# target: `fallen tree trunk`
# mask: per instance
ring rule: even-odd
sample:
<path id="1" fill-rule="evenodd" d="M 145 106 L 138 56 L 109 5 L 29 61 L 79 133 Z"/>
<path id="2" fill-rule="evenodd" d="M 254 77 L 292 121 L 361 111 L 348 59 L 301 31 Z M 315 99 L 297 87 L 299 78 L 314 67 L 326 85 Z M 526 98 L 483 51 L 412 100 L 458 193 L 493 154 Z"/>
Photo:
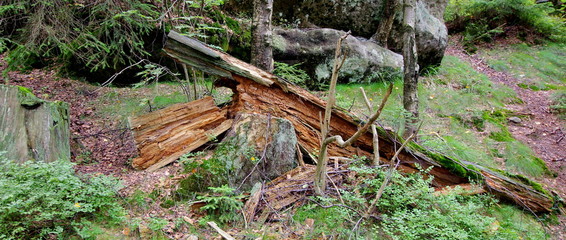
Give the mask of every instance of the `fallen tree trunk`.
<path id="1" fill-rule="evenodd" d="M 287 119 L 294 125 L 300 147 L 310 154 L 316 155 L 321 144 L 320 128 L 321 116 L 324 111 L 325 102 L 307 91 L 297 86 L 260 69 L 219 51 L 214 50 L 195 40 L 171 32 L 164 48 L 165 52 L 175 60 L 211 74 L 222 77 L 218 84 L 231 88 L 234 92 L 233 101 L 228 110 L 228 116 L 233 117 L 239 112 L 249 112 L 269 114 L 273 116 Z M 509 199 L 534 212 L 549 212 L 556 204 L 554 196 L 535 183 L 522 181 L 522 177 L 506 173 L 504 177 L 495 170 L 480 167 L 473 163 L 464 162 L 439 154 L 430 151 L 416 144 L 410 144 L 398 155 L 401 162 L 399 169 L 405 172 L 418 172 L 417 164 L 426 169 L 433 166 L 429 174 L 434 176 L 433 186 L 440 187 L 469 183 L 470 178 L 484 180 L 486 190 L 499 193 L 502 197 Z M 330 127 L 330 135 L 352 136 L 357 130 L 360 121 L 344 110 L 334 108 Z M 372 156 L 372 134 L 368 133 L 358 139 L 354 145 L 346 148 L 341 148 L 333 144 L 329 146 L 328 151 L 329 156 Z M 381 161 L 388 162 L 394 155 L 401 142 L 398 136 L 383 129 L 378 129 L 379 136 Z"/>
<path id="2" fill-rule="evenodd" d="M 134 159 L 132 163 L 133 167 L 137 169 L 145 169 L 152 171 L 168 164 L 177 159 L 181 156 L 203 145 L 215 137 L 228 130 L 233 121 L 226 118 L 227 110 L 221 110 L 215 105 L 212 96 L 191 102 L 179 104 L 141 116 L 129 118 L 129 123 L 134 133 L 134 137 L 140 156 Z"/>

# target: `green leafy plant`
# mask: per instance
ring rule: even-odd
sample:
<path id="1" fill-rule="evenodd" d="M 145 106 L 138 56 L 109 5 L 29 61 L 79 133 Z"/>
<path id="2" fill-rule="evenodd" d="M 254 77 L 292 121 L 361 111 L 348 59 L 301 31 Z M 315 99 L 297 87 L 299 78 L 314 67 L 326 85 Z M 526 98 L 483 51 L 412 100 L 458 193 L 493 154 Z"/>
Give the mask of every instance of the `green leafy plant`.
<path id="1" fill-rule="evenodd" d="M 243 205 L 242 200 L 245 196 L 241 194 L 235 194 L 235 189 L 231 188 L 226 185 L 219 187 L 209 187 L 213 194 L 202 195 L 204 196 L 198 196 L 197 199 L 202 201 L 207 204 L 200 209 L 205 211 L 209 214 L 213 216 L 223 223 L 227 223 L 234 222 L 241 219 L 241 212 Z"/>
<path id="2" fill-rule="evenodd" d="M 302 64 L 301 63 L 290 65 L 285 63 L 279 62 L 274 62 L 274 67 L 273 73 L 278 76 L 289 81 L 294 83 L 302 87 L 307 87 L 307 84 L 310 82 L 310 78 L 307 73 L 303 70 L 298 67 Z"/>
<path id="3" fill-rule="evenodd" d="M 88 177 L 81 178 L 75 175 L 73 164 L 67 161 L 58 161 L 50 163 L 36 162 L 30 162 L 18 164 L 8 160 L 0 156 L 0 210 L 0 238 L 5 239 L 60 238 L 66 236 L 80 233 L 82 228 L 88 228 L 89 219 L 111 223 L 118 223 L 122 221 L 123 209 L 116 201 L 116 195 L 120 185 L 116 179 L 104 176 Z"/>

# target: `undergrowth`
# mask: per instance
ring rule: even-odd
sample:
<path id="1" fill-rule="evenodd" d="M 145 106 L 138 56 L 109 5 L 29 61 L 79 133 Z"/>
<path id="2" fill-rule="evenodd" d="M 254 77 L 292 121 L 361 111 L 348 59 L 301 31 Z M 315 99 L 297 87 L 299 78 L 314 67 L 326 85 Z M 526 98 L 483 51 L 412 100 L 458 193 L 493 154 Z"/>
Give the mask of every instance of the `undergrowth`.
<path id="1" fill-rule="evenodd" d="M 307 83 L 311 82 L 311 79 L 305 71 L 299 68 L 300 64 L 301 63 L 292 65 L 280 62 L 274 62 L 274 67 L 273 74 L 274 74 L 282 78 L 298 85 L 304 88 L 308 87 L 307 86 Z"/>
<path id="2" fill-rule="evenodd" d="M 94 71 L 101 69 L 111 68 L 115 69 L 126 64 L 130 64 L 139 59 L 150 55 L 144 40 L 156 27 L 154 22 L 159 13 L 153 5 L 136 0 L 127 0 L 117 4 L 112 1 L 99 1 L 94 4 L 85 5 L 68 0 L 58 0 L 22 1 L 8 0 L 0 6 L 0 32 L 9 47 L 9 51 L 6 58 L 8 65 L 7 71 L 15 70 L 28 69 L 33 66 L 44 65 L 54 60 L 60 64 L 69 64 L 77 62 Z"/>
<path id="3" fill-rule="evenodd" d="M 314 227 L 302 237 L 306 239 L 322 237 L 340 239 L 516 239 L 520 238 L 537 239 L 546 239 L 546 235 L 540 224 L 530 219 L 526 214 L 515 208 L 497 204 L 496 200 L 488 195 L 466 195 L 465 190 L 457 188 L 444 194 L 436 194 L 435 189 L 430 187 L 433 177 L 424 177 L 420 174 L 404 174 L 394 171 L 390 182 L 376 205 L 376 212 L 371 213 L 371 218 L 361 221 L 361 216 L 367 209 L 367 205 L 374 196 L 387 175 L 387 171 L 381 168 L 371 168 L 361 165 L 354 165 L 349 168 L 353 171 L 350 176 L 348 190 L 341 193 L 342 203 L 334 198 L 315 197 L 307 204 L 295 211 L 293 219 L 298 224 L 302 224 L 308 219 L 314 220 Z M 522 217 L 526 220 L 516 219 Z M 425 176 L 427 171 L 423 169 Z"/>
<path id="4" fill-rule="evenodd" d="M 30 162 L 19 164 L 8 160 L 0 156 L 0 212 L 0 239 L 42 239 L 67 238 L 71 236 L 79 236 L 83 238 L 91 238 L 94 233 L 91 229 L 93 222 L 101 223 L 111 226 L 123 222 L 124 211 L 122 207 L 116 200 L 117 190 L 121 187 L 116 179 L 102 175 L 94 177 L 82 176 L 76 176 L 73 168 L 73 164 L 67 161 L 58 161 L 50 163 L 36 162 Z"/>
<path id="5" fill-rule="evenodd" d="M 561 15 L 556 13 L 558 10 L 554 8 L 550 2 L 542 3 L 536 3 L 530 0 L 450 0 L 445 12 L 444 17 L 451 32 L 463 32 L 464 42 L 465 46 L 470 50 L 475 51 L 474 44 L 483 41 L 490 41 L 497 35 L 503 33 L 506 27 L 511 26 L 519 26 L 523 28 L 531 29 L 540 34 L 554 41 L 561 42 L 566 41 L 566 25 Z M 529 35 L 530 31 L 524 31 L 519 37 Z"/>

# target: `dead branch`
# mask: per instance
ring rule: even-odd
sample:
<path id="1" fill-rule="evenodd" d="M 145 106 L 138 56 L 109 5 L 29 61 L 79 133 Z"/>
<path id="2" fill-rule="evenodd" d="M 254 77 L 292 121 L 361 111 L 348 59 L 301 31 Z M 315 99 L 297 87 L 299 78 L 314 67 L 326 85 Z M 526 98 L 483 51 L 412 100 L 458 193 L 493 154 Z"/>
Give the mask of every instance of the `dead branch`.
<path id="1" fill-rule="evenodd" d="M 349 32 L 344 35 L 338 40 L 335 52 L 334 64 L 332 72 L 329 93 L 329 98 L 325 110 L 324 120 L 322 120 L 321 125 L 322 145 L 320 154 L 318 160 L 314 183 L 315 181 L 315 191 L 317 195 L 323 195 L 326 187 L 326 167 L 328 159 L 327 154 L 327 146 L 326 139 L 329 134 L 329 130 L 331 117 L 333 108 L 336 100 L 335 96 L 336 94 L 336 88 L 338 76 L 338 73 L 344 62 L 346 58 L 345 56 L 342 56 L 341 47 L 342 41 L 351 33 Z"/>
<path id="2" fill-rule="evenodd" d="M 373 139 L 373 145 L 374 155 L 372 163 L 373 166 L 377 166 L 380 164 L 379 143 L 379 137 L 375 124 L 371 124 L 371 128 Z M 361 91 L 365 102 L 368 109 L 370 113 L 373 111 L 373 107 L 366 94 L 363 88 L 361 87 L 360 86 L 360 91 Z"/>

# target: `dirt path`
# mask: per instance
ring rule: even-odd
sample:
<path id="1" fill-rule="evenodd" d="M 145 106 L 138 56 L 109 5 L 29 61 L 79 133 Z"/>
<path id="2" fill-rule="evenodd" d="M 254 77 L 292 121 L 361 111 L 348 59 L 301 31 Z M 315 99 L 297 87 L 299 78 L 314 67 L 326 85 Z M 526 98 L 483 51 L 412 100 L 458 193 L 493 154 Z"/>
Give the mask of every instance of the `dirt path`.
<path id="1" fill-rule="evenodd" d="M 493 69 L 477 54 L 470 55 L 465 52 L 460 44 L 454 43 L 450 43 L 445 54 L 456 56 L 470 63 L 475 70 L 486 75 L 495 83 L 506 85 L 512 89 L 517 93 L 517 97 L 523 101 L 523 103 L 507 105 L 507 108 L 521 115 L 528 116 L 518 123 L 509 122 L 509 130 L 516 139 L 526 144 L 546 163 L 550 170 L 556 173 L 557 177 L 540 178 L 536 180 L 544 183 L 549 187 L 553 189 L 564 199 L 566 199 L 566 156 L 566 128 L 566 121 L 560 120 L 556 115 L 551 112 L 549 107 L 551 104 L 550 97 L 551 91 L 534 91 L 530 89 L 525 89 L 518 86 L 522 81 L 505 72 L 500 72 Z M 557 226 L 552 228 L 553 235 L 559 239 L 566 239 L 566 219 L 563 215 L 560 220 L 562 226 Z"/>

